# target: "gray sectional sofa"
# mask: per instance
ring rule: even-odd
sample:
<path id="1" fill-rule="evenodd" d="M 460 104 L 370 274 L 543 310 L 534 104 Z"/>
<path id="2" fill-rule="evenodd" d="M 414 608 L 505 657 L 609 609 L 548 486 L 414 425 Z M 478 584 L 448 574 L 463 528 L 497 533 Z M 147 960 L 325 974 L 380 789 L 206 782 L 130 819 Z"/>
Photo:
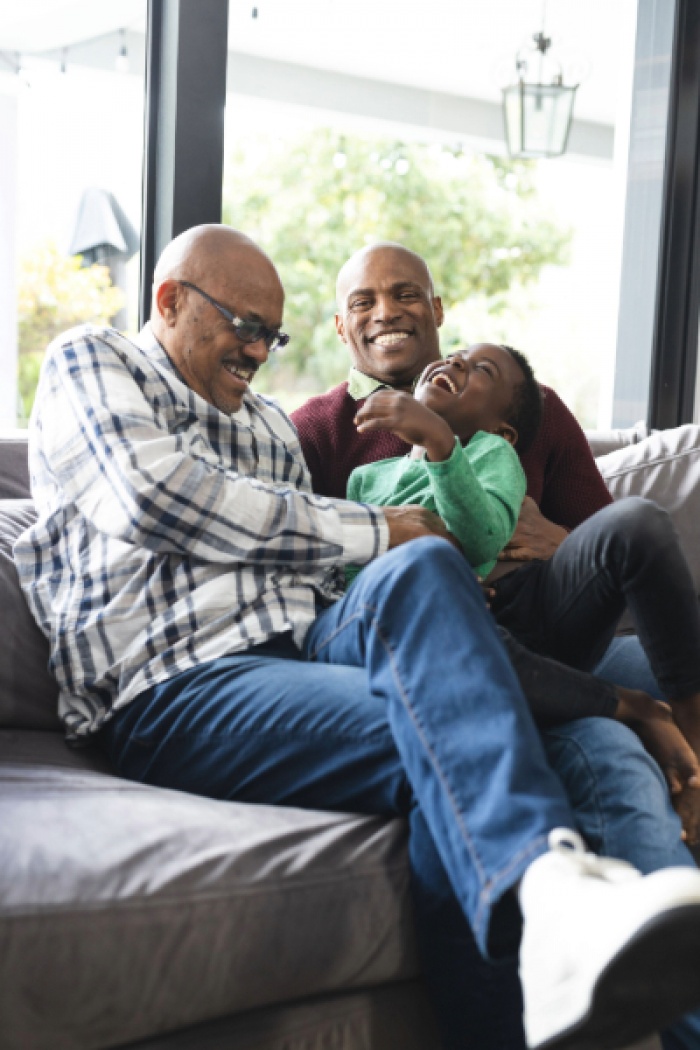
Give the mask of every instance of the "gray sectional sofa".
<path id="1" fill-rule="evenodd" d="M 56 688 L 46 670 L 47 646 L 24 604 L 11 556 L 12 542 L 32 519 L 24 439 L 0 438 L 0 605 L 4 635 L 0 656 L 0 1050 L 99 1050 L 110 1047 L 177 1050 L 438 1050 L 438 1039 L 417 966 L 403 824 L 374 818 L 218 802 L 127 782 L 114 775 L 101 753 L 67 748 L 55 711 Z M 671 505 L 691 560 L 694 552 L 693 521 L 700 427 L 630 443 L 630 432 L 592 437 L 603 474 L 615 495 L 647 494 Z"/>
<path id="2" fill-rule="evenodd" d="M 375 818 L 219 802 L 127 782 L 114 775 L 100 752 L 67 748 L 55 710 L 56 686 L 46 671 L 47 645 L 24 604 L 11 556 L 12 543 L 35 514 L 28 496 L 26 445 L 22 439 L 0 439 L 0 605 L 4 635 L 0 655 L 0 1050 L 95 1050 L 110 1047 L 174 1050 L 438 1050 L 432 1015 L 419 976 L 412 923 L 404 825 Z"/>

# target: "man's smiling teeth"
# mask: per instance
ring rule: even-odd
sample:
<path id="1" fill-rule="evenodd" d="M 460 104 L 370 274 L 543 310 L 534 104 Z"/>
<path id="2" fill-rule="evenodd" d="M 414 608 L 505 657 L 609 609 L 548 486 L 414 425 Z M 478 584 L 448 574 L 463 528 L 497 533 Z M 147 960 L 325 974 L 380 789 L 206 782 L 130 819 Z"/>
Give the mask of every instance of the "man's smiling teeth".
<path id="1" fill-rule="evenodd" d="M 430 381 L 432 385 L 438 385 L 447 388 L 451 393 L 455 394 L 459 393 L 456 386 L 449 375 L 444 372 L 439 372 Z"/>
<path id="2" fill-rule="evenodd" d="M 249 383 L 252 379 L 255 373 L 255 369 L 244 369 L 234 365 L 224 362 L 224 368 L 231 374 L 237 378 Z"/>
<path id="3" fill-rule="evenodd" d="M 374 337 L 373 342 L 378 343 L 383 346 L 391 346 L 405 339 L 409 333 L 405 332 L 388 332 Z"/>

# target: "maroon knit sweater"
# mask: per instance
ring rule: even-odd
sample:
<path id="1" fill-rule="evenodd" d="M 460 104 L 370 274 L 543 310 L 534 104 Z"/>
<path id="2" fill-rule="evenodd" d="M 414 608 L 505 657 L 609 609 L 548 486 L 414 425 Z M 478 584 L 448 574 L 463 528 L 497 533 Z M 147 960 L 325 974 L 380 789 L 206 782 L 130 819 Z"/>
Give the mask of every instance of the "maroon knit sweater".
<path id="1" fill-rule="evenodd" d="M 570 411 L 552 389 L 543 386 L 544 410 L 541 426 L 531 448 L 520 457 L 527 477 L 527 492 L 539 506 L 544 516 L 562 527 L 571 529 L 612 501 L 595 463 L 583 431 Z M 387 431 L 358 432 L 352 421 L 362 401 L 355 401 L 347 392 L 347 381 L 322 395 L 313 397 L 292 414 L 312 477 L 314 491 L 322 495 L 345 498 L 348 476 L 358 465 L 405 454 L 411 447 Z"/>

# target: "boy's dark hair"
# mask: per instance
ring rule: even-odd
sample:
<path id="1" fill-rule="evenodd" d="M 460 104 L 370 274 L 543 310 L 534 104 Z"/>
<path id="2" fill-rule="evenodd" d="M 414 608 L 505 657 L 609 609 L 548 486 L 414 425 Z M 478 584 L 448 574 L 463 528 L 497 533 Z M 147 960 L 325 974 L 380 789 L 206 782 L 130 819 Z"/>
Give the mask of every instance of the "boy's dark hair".
<path id="1" fill-rule="evenodd" d="M 525 355 L 510 346 L 500 344 L 502 349 L 508 352 L 519 366 L 523 376 L 523 381 L 515 387 L 513 398 L 507 412 L 506 422 L 517 430 L 518 437 L 514 447 L 520 453 L 526 452 L 535 438 L 541 422 L 543 410 L 543 401 L 541 389 L 535 377 L 533 369 Z"/>

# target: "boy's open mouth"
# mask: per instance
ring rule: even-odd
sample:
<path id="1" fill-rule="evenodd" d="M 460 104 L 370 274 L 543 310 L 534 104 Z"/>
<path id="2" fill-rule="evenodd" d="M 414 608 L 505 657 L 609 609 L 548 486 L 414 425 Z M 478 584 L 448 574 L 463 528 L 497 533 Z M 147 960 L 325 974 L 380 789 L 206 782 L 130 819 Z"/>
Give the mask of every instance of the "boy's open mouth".
<path id="1" fill-rule="evenodd" d="M 444 389 L 453 394 L 459 393 L 457 386 L 447 373 L 442 371 L 435 374 L 430 380 L 430 385 L 435 385 Z"/>

